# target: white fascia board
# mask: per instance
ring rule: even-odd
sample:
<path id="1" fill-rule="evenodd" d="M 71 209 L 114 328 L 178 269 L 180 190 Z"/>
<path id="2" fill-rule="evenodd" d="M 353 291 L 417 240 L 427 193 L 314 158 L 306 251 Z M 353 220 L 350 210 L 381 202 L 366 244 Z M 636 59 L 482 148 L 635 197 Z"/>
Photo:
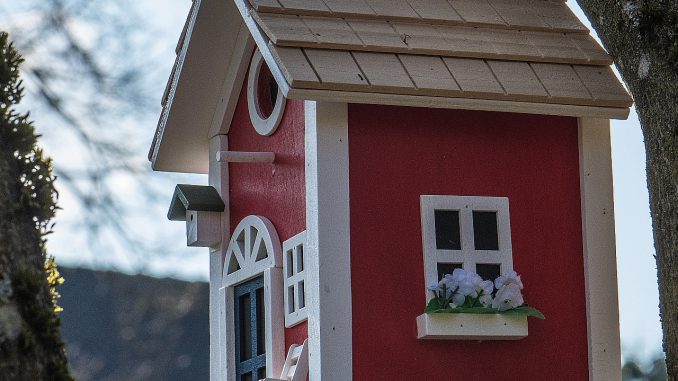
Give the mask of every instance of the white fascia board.
<path id="1" fill-rule="evenodd" d="M 313 100 L 318 101 L 389 105 L 434 108 L 460 109 L 486 111 L 565 116 L 626 120 L 629 114 L 630 108 L 601 107 L 512 101 L 441 97 L 400 94 L 371 93 L 331 90 L 301 89 L 293 88 L 286 94 L 288 99 Z"/>
<path id="2" fill-rule="evenodd" d="M 189 22 L 184 43 L 178 57 L 176 72 L 159 126 L 151 158 L 153 170 L 176 172 L 207 173 L 209 165 L 209 143 L 210 131 L 217 113 L 224 115 L 222 103 L 231 104 L 231 99 L 222 99 L 225 83 L 229 74 L 238 73 L 231 65 L 241 65 L 240 60 L 233 58 L 253 45 L 247 43 L 249 36 L 241 31 L 245 28 L 240 14 L 232 1 L 214 0 L 196 0 L 198 8 Z M 239 91 L 227 93 L 227 97 L 237 96 Z"/>

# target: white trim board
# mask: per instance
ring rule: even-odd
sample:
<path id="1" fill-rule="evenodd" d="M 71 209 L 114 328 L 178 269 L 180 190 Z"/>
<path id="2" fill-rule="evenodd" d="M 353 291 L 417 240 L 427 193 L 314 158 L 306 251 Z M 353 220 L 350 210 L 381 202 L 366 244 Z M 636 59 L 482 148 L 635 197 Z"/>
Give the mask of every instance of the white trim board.
<path id="1" fill-rule="evenodd" d="M 506 112 L 580 117 L 604 118 L 626 120 L 631 109 L 627 108 L 597 107 L 540 103 L 493 100 L 424 96 L 400 94 L 390 94 L 308 89 L 291 88 L 287 95 L 287 99 L 295 99 L 334 102 L 343 102 L 361 104 L 373 104 L 403 106 L 435 108 L 462 109 L 484 111 Z"/>
<path id="2" fill-rule="evenodd" d="M 229 191 L 229 174 L 228 163 L 219 163 L 216 159 L 216 153 L 222 150 L 228 150 L 228 139 L 226 135 L 218 135 L 209 140 L 209 173 L 208 177 L 209 185 L 213 186 L 219 193 L 225 205 L 224 211 L 221 215 L 221 228 L 222 235 L 220 245 L 210 249 L 209 301 L 210 347 L 210 380 L 217 381 L 226 381 L 221 378 L 221 365 L 225 363 L 221 349 L 225 344 L 221 339 L 223 330 L 219 320 L 223 315 L 224 299 L 220 298 L 220 291 L 225 247 L 224 243 L 230 241 L 230 214 Z"/>
<path id="3" fill-rule="evenodd" d="M 349 183 L 348 171 L 349 165 L 348 142 L 348 107 L 346 103 L 334 103 L 306 101 L 304 105 L 305 110 L 306 224 L 307 228 L 306 257 L 308 285 L 306 289 L 308 298 L 309 381 L 352 381 L 352 313 L 351 302 Z"/>
<path id="4" fill-rule="evenodd" d="M 588 339 L 589 381 L 608 381 L 621 380 L 621 358 L 619 328 L 618 293 L 617 284 L 613 189 L 609 120 L 580 118 L 579 125 L 580 177 L 584 264 Z"/>

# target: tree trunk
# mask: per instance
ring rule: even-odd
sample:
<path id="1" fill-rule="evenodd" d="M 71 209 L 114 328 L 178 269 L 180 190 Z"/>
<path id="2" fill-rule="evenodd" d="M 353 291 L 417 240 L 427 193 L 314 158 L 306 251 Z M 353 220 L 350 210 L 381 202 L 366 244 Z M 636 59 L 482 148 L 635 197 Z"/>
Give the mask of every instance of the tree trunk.
<path id="1" fill-rule="evenodd" d="M 18 64 L 22 61 L 8 41 L 7 34 L 0 33 L 0 380 L 72 380 L 60 334 L 53 287 L 59 278 L 52 261 L 49 262 L 51 285 L 48 281 L 43 235 L 47 231 L 49 220 L 54 214 L 54 201 L 55 193 L 49 160 L 43 159 L 40 149 L 36 145 L 36 137 L 32 126 L 25 115 L 17 114 L 12 108 L 21 98 L 21 90 L 18 78 Z"/>
<path id="2" fill-rule="evenodd" d="M 609 53 L 613 58 L 625 82 L 633 95 L 644 135 L 647 158 L 647 174 L 656 253 L 661 317 L 663 333 L 663 346 L 666 357 L 669 380 L 678 381 L 678 65 L 678 2 L 665 0 L 641 1 L 578 0 Z"/>

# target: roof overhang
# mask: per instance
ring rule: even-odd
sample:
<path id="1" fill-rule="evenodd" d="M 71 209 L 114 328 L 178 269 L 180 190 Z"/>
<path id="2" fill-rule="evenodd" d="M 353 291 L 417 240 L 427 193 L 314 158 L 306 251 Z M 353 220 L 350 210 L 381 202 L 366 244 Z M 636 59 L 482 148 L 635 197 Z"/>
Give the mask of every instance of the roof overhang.
<path id="1" fill-rule="evenodd" d="M 149 155 L 153 170 L 176 172 L 206 173 L 208 169 L 208 146 L 209 138 L 227 130 L 247 68 L 246 64 L 253 50 L 254 44 L 238 10 L 232 1 L 218 0 L 195 0 L 177 48 L 177 58 L 163 98 L 163 109 Z"/>
<path id="2" fill-rule="evenodd" d="M 290 99 L 478 110 L 610 119 L 626 119 L 632 101 L 609 68 L 610 58 L 594 41 L 592 46 L 586 30 L 576 19 L 563 21 L 563 27 L 584 44 L 562 56 L 558 49 L 548 51 L 553 57 L 530 53 L 526 57 L 489 51 L 474 59 L 486 60 L 486 66 L 495 60 L 555 63 L 551 88 L 560 91 L 559 80 L 567 88 L 573 84 L 565 80 L 577 78 L 569 68 L 570 77 L 562 75 L 563 64 L 575 69 L 597 66 L 601 68 L 602 79 L 593 79 L 589 89 L 579 84 L 577 96 L 554 97 L 550 94 L 523 94 L 520 85 L 516 94 L 511 94 L 507 87 L 504 94 L 485 94 L 477 91 L 433 92 L 415 85 L 415 89 L 384 86 L 354 86 L 350 83 L 334 82 L 323 77 L 305 54 L 290 54 L 314 49 L 315 45 L 305 46 L 304 38 L 315 38 L 306 31 L 284 41 L 275 34 L 297 31 L 287 18 L 276 25 L 265 23 L 257 12 L 265 9 L 261 4 L 273 4 L 269 11 L 314 16 L 313 10 L 277 9 L 280 4 L 257 0 L 195 0 L 179 45 L 177 60 L 163 100 L 163 110 L 149 157 L 154 170 L 199 173 L 207 173 L 209 160 L 209 139 L 218 134 L 227 135 L 255 43 L 276 79 L 283 94 Z M 318 44 L 317 48 L 333 54 L 345 49 L 360 51 L 368 48 L 348 41 L 335 44 Z M 440 59 L 445 59 L 445 53 L 473 59 L 475 53 L 454 50 L 429 52 L 412 48 L 412 55 L 441 55 Z M 382 53 L 409 54 L 400 48 L 383 47 Z M 345 72 L 347 68 L 340 66 L 326 71 L 332 74 Z M 382 18 L 363 15 L 367 21 L 378 23 Z M 514 35 L 524 29 L 522 25 L 510 26 Z M 563 32 L 554 28 L 549 35 L 555 39 Z M 328 37 L 334 37 L 337 30 L 330 28 Z M 326 22 L 332 15 L 318 14 Z M 497 33 L 505 33 L 505 26 L 499 26 Z M 377 75 L 384 67 L 376 63 Z M 457 21 L 452 20 L 450 26 L 459 26 Z M 283 14 L 275 16 L 272 20 L 283 18 Z M 545 43 L 546 48 L 558 43 Z M 251 4 L 260 4 L 256 11 Z M 510 77 L 510 82 L 522 82 Z M 386 54 L 372 54 L 382 58 Z"/>

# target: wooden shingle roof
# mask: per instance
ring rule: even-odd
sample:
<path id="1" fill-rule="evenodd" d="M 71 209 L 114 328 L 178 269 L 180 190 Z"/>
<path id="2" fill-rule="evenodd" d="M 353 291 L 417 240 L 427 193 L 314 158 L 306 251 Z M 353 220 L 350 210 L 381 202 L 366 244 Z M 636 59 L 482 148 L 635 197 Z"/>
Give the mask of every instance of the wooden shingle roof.
<path id="1" fill-rule="evenodd" d="M 248 24 L 253 34 L 259 33 L 269 52 L 294 97 L 310 99 L 316 90 L 340 92 L 387 94 L 619 108 L 628 108 L 633 102 L 610 68 L 612 61 L 562 0 L 236 0 L 245 17 L 250 17 L 254 22 Z"/>

